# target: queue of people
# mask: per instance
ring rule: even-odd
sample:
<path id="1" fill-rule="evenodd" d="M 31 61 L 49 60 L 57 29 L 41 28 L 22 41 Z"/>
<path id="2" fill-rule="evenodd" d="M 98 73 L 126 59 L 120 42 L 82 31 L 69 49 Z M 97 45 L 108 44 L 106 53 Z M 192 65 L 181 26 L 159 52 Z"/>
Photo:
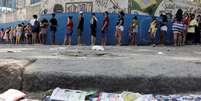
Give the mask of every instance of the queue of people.
<path id="1" fill-rule="evenodd" d="M 56 44 L 56 35 L 58 24 L 55 14 L 52 14 L 52 18 L 48 21 L 47 19 L 42 19 L 40 22 L 37 15 L 33 15 L 33 19 L 27 24 L 22 23 L 17 25 L 15 28 L 11 27 L 9 27 L 5 29 L 2 28 L 0 32 L 0 40 L 8 44 L 47 44 L 48 28 L 50 27 L 51 40 L 51 44 L 54 45 Z M 198 44 L 200 43 L 201 21 L 201 16 L 199 15 L 195 18 L 195 14 L 191 14 L 185 13 L 180 9 L 179 9 L 174 17 L 172 21 L 172 29 L 174 40 L 174 45 L 177 46 L 181 46 L 187 44 Z M 121 46 L 122 35 L 125 34 L 129 34 L 130 41 L 130 45 L 131 45 L 135 46 L 136 44 L 137 38 L 136 37 L 139 33 L 139 21 L 137 16 L 134 16 L 129 27 L 128 32 L 129 33 L 124 33 L 125 27 L 124 29 L 125 23 L 125 14 L 122 10 L 118 15 L 118 20 L 116 23 L 114 37 L 115 35 L 116 44 L 117 46 Z M 163 44 L 165 43 L 165 33 L 167 33 L 168 29 L 168 23 L 169 21 L 166 15 L 162 14 L 160 17 L 160 21 L 155 17 L 153 17 L 148 30 L 148 33 L 150 37 L 150 42 L 155 46 L 159 44 Z M 73 16 L 68 16 L 66 26 L 66 30 L 64 38 L 64 44 L 67 45 L 71 45 L 72 39 L 72 35 L 76 33 L 77 33 L 77 43 L 79 47 L 81 44 L 81 38 L 84 33 L 84 24 L 85 20 L 83 12 L 80 12 L 78 19 L 77 29 L 76 32 L 73 31 L 74 27 Z M 106 10 L 106 12 L 104 12 L 104 18 L 102 22 L 101 29 L 100 29 L 102 34 L 101 37 L 101 43 L 104 47 L 106 44 L 108 39 L 107 34 L 109 34 L 109 30 L 110 21 L 109 14 Z M 91 40 L 91 44 L 95 46 L 96 43 L 98 20 L 95 13 L 92 13 L 91 19 L 90 22 Z M 159 43 L 157 42 L 156 38 L 158 31 L 159 29 L 160 31 L 160 39 Z"/>

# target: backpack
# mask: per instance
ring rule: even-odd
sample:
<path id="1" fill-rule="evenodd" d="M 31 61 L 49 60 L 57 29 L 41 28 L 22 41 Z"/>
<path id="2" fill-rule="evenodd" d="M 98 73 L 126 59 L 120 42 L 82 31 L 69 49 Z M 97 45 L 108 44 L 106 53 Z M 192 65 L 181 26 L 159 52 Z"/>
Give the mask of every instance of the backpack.
<path id="1" fill-rule="evenodd" d="M 34 27 L 33 25 L 34 29 L 39 29 L 40 27 L 40 22 L 36 20 L 34 23 Z"/>

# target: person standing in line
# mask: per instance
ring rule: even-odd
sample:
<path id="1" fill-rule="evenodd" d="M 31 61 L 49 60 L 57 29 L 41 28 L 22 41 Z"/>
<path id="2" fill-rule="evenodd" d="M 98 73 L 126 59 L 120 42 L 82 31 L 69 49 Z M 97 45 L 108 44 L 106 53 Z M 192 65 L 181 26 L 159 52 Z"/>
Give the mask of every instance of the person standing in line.
<path id="1" fill-rule="evenodd" d="M 58 22 L 57 21 L 56 16 L 53 12 L 52 17 L 50 21 L 50 25 L 51 35 L 51 44 L 54 45 L 56 44 L 56 34 Z"/>
<path id="2" fill-rule="evenodd" d="M 16 28 L 17 28 L 16 26 L 13 30 L 13 37 L 12 41 L 13 39 L 13 44 L 16 44 L 16 32 L 17 34 Z"/>
<path id="3" fill-rule="evenodd" d="M 150 25 L 149 29 L 148 33 L 149 32 L 151 40 L 151 42 L 153 45 L 154 48 L 156 45 L 156 39 L 157 25 L 157 21 L 155 17 L 154 17 Z"/>
<path id="4" fill-rule="evenodd" d="M 10 35 L 11 27 L 8 27 L 6 31 L 5 30 L 6 39 L 6 43 L 9 44 L 10 40 Z"/>
<path id="5" fill-rule="evenodd" d="M 160 44 L 163 45 L 165 41 L 165 38 L 164 37 L 167 32 L 168 28 L 167 26 L 168 20 L 166 15 L 162 14 L 161 17 L 162 21 L 161 22 L 160 29 L 161 27 L 160 38 Z"/>
<path id="6" fill-rule="evenodd" d="M 4 43 L 7 43 L 8 39 L 7 35 L 8 29 L 7 27 L 4 32 L 3 39 Z"/>
<path id="7" fill-rule="evenodd" d="M 11 44 L 15 43 L 13 41 L 14 32 L 14 28 L 12 27 L 11 26 L 9 34 L 9 38 L 10 44 Z"/>
<path id="8" fill-rule="evenodd" d="M 40 43 L 42 44 L 46 44 L 47 40 L 48 28 L 49 24 L 47 19 L 43 19 L 41 22 L 40 27 L 41 30 L 39 35 Z"/>
<path id="9" fill-rule="evenodd" d="M 84 12 L 80 11 L 80 16 L 79 14 L 78 21 L 77 32 L 77 36 L 78 36 L 77 40 L 78 48 L 81 44 L 81 37 L 83 33 L 84 29 L 84 18 L 83 13 Z"/>
<path id="10" fill-rule="evenodd" d="M 176 13 L 172 28 L 173 32 L 174 40 L 174 46 L 182 46 L 183 42 L 182 43 L 183 39 L 185 30 L 185 27 L 183 23 L 183 13 L 182 9 L 178 9 L 177 13 Z"/>
<path id="11" fill-rule="evenodd" d="M 66 33 L 64 43 L 64 45 L 69 45 L 70 47 L 71 43 L 71 40 L 73 32 L 73 28 L 74 24 L 73 23 L 72 16 L 69 16 L 67 22 L 66 29 Z"/>
<path id="12" fill-rule="evenodd" d="M 191 20 L 188 27 L 188 39 L 189 37 L 188 41 L 191 41 L 192 44 L 195 44 L 195 38 L 196 28 L 198 25 L 198 23 L 196 19 L 195 18 L 195 14 L 191 14 Z"/>
<path id="13" fill-rule="evenodd" d="M 16 31 L 16 44 L 20 44 L 21 34 L 22 36 L 22 30 L 23 28 L 21 24 L 18 24 L 17 28 L 16 29 L 17 33 Z"/>
<path id="14" fill-rule="evenodd" d="M 32 44 L 32 28 L 30 23 L 28 23 L 25 28 L 25 34 L 26 40 L 26 44 Z"/>
<path id="15" fill-rule="evenodd" d="M 200 43 L 201 41 L 201 14 L 199 17 L 199 23 L 198 21 L 199 25 L 197 26 L 199 26 L 199 30 L 200 38 Z"/>
<path id="16" fill-rule="evenodd" d="M 136 36 L 138 32 L 138 20 L 136 15 L 135 18 L 134 16 L 130 27 L 129 34 L 131 42 L 131 45 L 134 46 L 136 45 Z"/>
<path id="17" fill-rule="evenodd" d="M 31 20 L 32 28 L 32 35 L 33 33 L 32 37 L 33 39 L 32 40 L 33 42 L 32 43 L 34 44 L 39 42 L 39 37 L 38 39 L 40 28 L 40 22 L 38 20 L 38 16 L 37 15 L 33 15 L 33 18 L 35 19 Z"/>
<path id="18" fill-rule="evenodd" d="M 22 33 L 20 41 L 22 43 L 26 43 L 25 30 L 26 25 L 23 23 L 21 23 L 22 27 Z"/>
<path id="19" fill-rule="evenodd" d="M 109 18 L 109 13 L 106 11 L 105 10 L 103 24 L 101 29 L 102 35 L 102 46 L 105 46 L 107 42 L 107 36 L 109 29 L 109 21 L 110 23 Z"/>
<path id="20" fill-rule="evenodd" d="M 98 21 L 95 13 L 92 13 L 92 17 L 90 21 L 91 35 L 91 44 L 94 45 L 96 44 L 96 40 L 97 26 L 97 21 Z"/>
<path id="21" fill-rule="evenodd" d="M 4 28 L 2 28 L 0 32 L 0 41 L 3 41 L 4 32 Z"/>
<path id="22" fill-rule="evenodd" d="M 122 33 L 123 35 L 124 27 L 124 17 L 125 15 L 123 11 L 122 11 L 120 12 L 119 13 L 119 17 L 116 27 L 115 38 L 116 36 L 116 45 L 119 46 L 121 45 Z"/>
<path id="23" fill-rule="evenodd" d="M 186 35 L 187 37 L 188 27 L 190 22 L 190 18 L 188 13 L 185 13 L 183 18 L 184 30 L 184 34 L 183 32 L 184 38 L 183 36 L 183 41 L 182 45 L 185 45 L 186 43 L 186 37 L 187 39 Z"/>
<path id="24" fill-rule="evenodd" d="M 184 29 L 184 25 L 181 18 L 181 20 L 180 20 L 176 18 L 174 22 L 172 27 L 174 36 L 174 46 L 181 46 L 182 45 L 182 41 Z"/>
<path id="25" fill-rule="evenodd" d="M 197 22 L 198 22 L 198 26 L 196 26 L 195 31 L 196 29 L 195 34 L 195 38 L 194 36 L 195 43 L 196 45 L 200 44 L 200 27 L 199 29 L 200 25 L 200 21 L 201 23 L 200 18 L 201 16 L 199 14 L 196 18 Z"/>

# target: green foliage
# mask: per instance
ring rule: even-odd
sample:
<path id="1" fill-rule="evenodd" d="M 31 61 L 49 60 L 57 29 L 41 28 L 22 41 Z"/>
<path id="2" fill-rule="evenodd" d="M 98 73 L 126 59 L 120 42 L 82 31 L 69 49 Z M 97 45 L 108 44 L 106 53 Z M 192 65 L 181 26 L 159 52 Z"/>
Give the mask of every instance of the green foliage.
<path id="1" fill-rule="evenodd" d="M 64 10 L 63 6 L 60 4 L 55 4 L 53 10 L 55 12 L 63 12 Z"/>

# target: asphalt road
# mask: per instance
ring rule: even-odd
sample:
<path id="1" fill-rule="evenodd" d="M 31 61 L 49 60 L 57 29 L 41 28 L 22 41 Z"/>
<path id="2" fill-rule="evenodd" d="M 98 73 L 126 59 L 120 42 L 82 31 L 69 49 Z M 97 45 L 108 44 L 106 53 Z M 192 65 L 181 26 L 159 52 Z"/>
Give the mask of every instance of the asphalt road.
<path id="1" fill-rule="evenodd" d="M 149 46 L 131 47 L 130 46 L 124 47 L 115 47 L 109 46 L 105 48 L 105 51 L 94 51 L 88 46 L 77 49 L 74 47 L 57 46 L 27 45 L 13 46 L 15 45 L 0 45 L 0 59 L 6 59 L 10 58 L 15 59 L 37 59 L 34 63 L 26 67 L 24 73 L 23 78 L 23 89 L 29 91 L 42 91 L 59 87 L 77 89 L 95 89 L 107 91 L 116 91 L 127 90 L 145 93 L 178 93 L 196 91 L 201 91 L 201 46 L 170 47 L 168 46 L 153 47 Z"/>

